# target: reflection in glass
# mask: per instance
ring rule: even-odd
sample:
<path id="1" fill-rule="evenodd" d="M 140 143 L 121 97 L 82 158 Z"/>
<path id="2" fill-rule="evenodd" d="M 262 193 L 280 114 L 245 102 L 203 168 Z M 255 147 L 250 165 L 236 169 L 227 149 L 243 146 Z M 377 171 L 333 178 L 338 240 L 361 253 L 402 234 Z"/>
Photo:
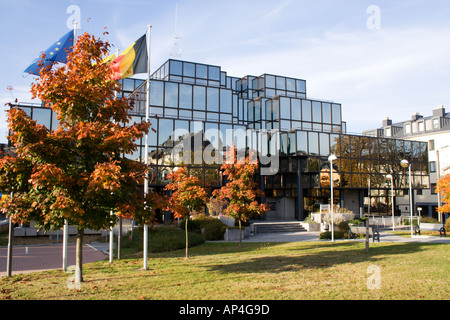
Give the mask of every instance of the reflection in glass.
<path id="1" fill-rule="evenodd" d="M 301 120 L 301 100 L 299 99 L 291 99 L 291 108 L 292 120 Z"/>
<path id="2" fill-rule="evenodd" d="M 165 85 L 165 106 L 168 107 L 177 108 L 178 106 L 178 83 L 166 82 Z"/>
<path id="3" fill-rule="evenodd" d="M 322 103 L 322 112 L 323 122 L 326 123 L 331 124 L 331 104 L 329 103 Z"/>
<path id="4" fill-rule="evenodd" d="M 193 108 L 196 110 L 205 110 L 206 102 L 206 88 L 202 86 L 195 86 L 193 87 L 194 91 L 194 101 Z"/>
<path id="5" fill-rule="evenodd" d="M 180 108 L 188 109 L 192 109 L 192 86 L 190 85 L 181 84 L 180 87 L 180 98 L 179 105 L 180 103 Z"/>
<path id="6" fill-rule="evenodd" d="M 337 104 L 332 104 L 332 123 L 338 125 L 341 123 L 341 105 Z"/>
<path id="7" fill-rule="evenodd" d="M 51 122 L 51 109 L 35 108 L 33 110 L 33 115 L 32 119 L 35 120 L 36 120 L 37 124 L 42 125 L 49 129 L 50 129 Z"/>
<path id="8" fill-rule="evenodd" d="M 195 77 L 195 64 L 186 62 L 184 62 L 183 65 L 183 75 L 186 76 L 191 77 Z"/>
<path id="9" fill-rule="evenodd" d="M 207 110 L 209 111 L 213 111 L 218 112 L 219 110 L 219 90 L 220 89 L 216 88 L 207 87 Z"/>
<path id="10" fill-rule="evenodd" d="M 312 109 L 313 121 L 316 122 L 322 122 L 321 109 L 321 103 L 316 101 L 313 101 L 312 104 Z"/>
<path id="11" fill-rule="evenodd" d="M 158 145 L 167 146 L 173 146 L 173 143 L 171 139 L 171 135 L 173 134 L 173 120 L 167 119 L 159 119 L 158 141 Z"/>
<path id="12" fill-rule="evenodd" d="M 280 97 L 280 118 L 285 119 L 289 119 L 291 118 L 290 113 L 290 99 L 285 97 Z"/>
<path id="13" fill-rule="evenodd" d="M 302 100 L 302 120 L 305 121 L 311 121 L 311 101 L 307 100 Z"/>
<path id="14" fill-rule="evenodd" d="M 163 106 L 164 90 L 164 82 L 160 81 L 151 80 L 150 85 L 150 105 L 157 106 Z"/>
<path id="15" fill-rule="evenodd" d="M 172 60 L 170 62 L 170 74 L 174 75 L 178 75 L 181 76 L 182 74 L 182 63 L 180 61 L 176 61 Z"/>
<path id="16" fill-rule="evenodd" d="M 314 155 L 318 155 L 319 151 L 318 140 L 318 133 L 316 132 L 308 132 L 308 140 L 309 154 Z"/>
<path id="17" fill-rule="evenodd" d="M 220 89 L 220 112 L 229 113 L 231 113 L 232 107 L 231 109 L 232 103 L 232 90 Z"/>

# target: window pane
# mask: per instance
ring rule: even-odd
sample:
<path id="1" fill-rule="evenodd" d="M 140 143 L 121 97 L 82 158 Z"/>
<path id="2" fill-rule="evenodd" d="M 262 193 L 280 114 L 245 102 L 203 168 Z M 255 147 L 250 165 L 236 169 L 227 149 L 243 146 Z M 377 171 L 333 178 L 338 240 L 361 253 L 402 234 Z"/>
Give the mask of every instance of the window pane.
<path id="1" fill-rule="evenodd" d="M 341 122 L 341 105 L 337 104 L 332 104 L 332 123 L 335 124 L 340 124 Z"/>
<path id="2" fill-rule="evenodd" d="M 164 92 L 163 87 L 164 89 L 164 82 L 158 81 L 151 81 L 150 84 L 150 105 L 157 106 L 163 106 L 163 102 Z"/>
<path id="3" fill-rule="evenodd" d="M 296 90 L 297 92 L 306 93 L 306 82 L 303 80 L 296 80 Z"/>
<path id="4" fill-rule="evenodd" d="M 211 80 L 215 80 L 220 81 L 220 71 L 219 67 L 208 66 L 209 72 L 209 79 Z"/>
<path id="5" fill-rule="evenodd" d="M 308 138 L 309 154 L 312 155 L 318 155 L 319 151 L 318 140 L 318 133 L 316 132 L 308 132 Z"/>
<path id="6" fill-rule="evenodd" d="M 290 119 L 290 99 L 285 97 L 280 97 L 280 118 L 286 119 Z"/>
<path id="7" fill-rule="evenodd" d="M 300 106 L 301 100 L 297 99 L 291 99 L 291 108 L 292 120 L 301 120 L 301 104 Z"/>
<path id="8" fill-rule="evenodd" d="M 191 77 L 195 77 L 195 64 L 191 63 L 184 62 L 183 65 L 183 75 L 186 76 Z"/>
<path id="9" fill-rule="evenodd" d="M 320 151 L 320 155 L 323 156 L 327 156 L 330 154 L 329 145 L 329 135 L 325 133 L 320 133 L 319 137 L 320 141 L 319 140 Z"/>
<path id="10" fill-rule="evenodd" d="M 265 78 L 265 86 L 271 88 L 275 88 L 275 77 L 271 75 L 266 75 Z"/>
<path id="11" fill-rule="evenodd" d="M 205 87 L 198 86 L 194 86 L 194 103 L 193 108 L 197 110 L 205 110 L 206 100 L 206 95 L 205 97 L 206 92 L 204 91 L 206 91 Z"/>
<path id="12" fill-rule="evenodd" d="M 170 107 L 177 108 L 178 106 L 178 83 L 166 82 L 165 85 L 165 105 L 166 107 Z"/>
<path id="13" fill-rule="evenodd" d="M 158 143 L 159 145 L 168 146 L 172 146 L 172 143 L 171 136 L 173 133 L 173 120 L 165 119 L 160 119 L 159 121 L 159 125 L 158 136 L 159 134 Z"/>
<path id="14" fill-rule="evenodd" d="M 232 94 L 231 90 L 220 89 L 220 111 L 223 112 L 227 113 L 231 113 L 232 107 L 231 109 L 232 103 Z"/>
<path id="15" fill-rule="evenodd" d="M 319 102 L 313 101 L 312 103 L 312 107 L 313 121 L 316 122 L 320 122 L 322 121 L 321 112 L 321 103 Z"/>
<path id="16" fill-rule="evenodd" d="M 207 110 L 210 111 L 219 111 L 219 89 L 215 88 L 212 88 L 208 87 L 207 90 Z"/>
<path id="17" fill-rule="evenodd" d="M 302 100 L 302 120 L 307 121 L 311 121 L 311 101 L 307 100 Z"/>
<path id="18" fill-rule="evenodd" d="M 297 90 L 296 89 L 295 79 L 288 79 L 290 78 L 286 79 L 286 90 L 293 91 Z"/>
<path id="19" fill-rule="evenodd" d="M 180 108 L 188 109 L 192 109 L 192 86 L 188 85 L 181 84 L 180 87 Z"/>
<path id="20" fill-rule="evenodd" d="M 308 154 L 308 137 L 306 131 L 297 131 L 297 153 L 300 154 L 304 155 Z"/>
<path id="21" fill-rule="evenodd" d="M 207 79 L 207 67 L 208 66 L 204 65 L 197 64 L 196 67 L 196 77 L 198 78 Z"/>
<path id="22" fill-rule="evenodd" d="M 285 90 L 286 88 L 285 78 L 283 77 L 276 77 L 276 88 L 280 90 Z"/>
<path id="23" fill-rule="evenodd" d="M 182 63 L 179 61 L 172 61 L 171 59 L 170 64 L 170 74 L 175 75 L 182 75 Z"/>
<path id="24" fill-rule="evenodd" d="M 329 103 L 322 103 L 322 112 L 323 122 L 326 123 L 331 123 L 331 104 Z"/>
<path id="25" fill-rule="evenodd" d="M 37 124 L 42 125 L 49 129 L 50 129 L 50 123 L 51 111 L 50 109 L 34 108 L 33 111 L 33 120 L 36 120 Z"/>

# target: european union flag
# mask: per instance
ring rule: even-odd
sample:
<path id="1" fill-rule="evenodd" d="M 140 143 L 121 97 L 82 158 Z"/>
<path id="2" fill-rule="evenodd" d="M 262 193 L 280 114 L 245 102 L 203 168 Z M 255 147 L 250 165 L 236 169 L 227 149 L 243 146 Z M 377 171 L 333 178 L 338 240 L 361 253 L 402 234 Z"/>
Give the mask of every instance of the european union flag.
<path id="1" fill-rule="evenodd" d="M 23 72 L 33 74 L 39 76 L 39 73 L 42 67 L 51 67 L 55 62 L 66 63 L 67 61 L 67 53 L 73 49 L 74 37 L 74 30 L 71 30 L 48 48 L 45 52 L 45 56 L 46 57 L 42 58 L 42 54 L 32 62 L 32 64 Z"/>

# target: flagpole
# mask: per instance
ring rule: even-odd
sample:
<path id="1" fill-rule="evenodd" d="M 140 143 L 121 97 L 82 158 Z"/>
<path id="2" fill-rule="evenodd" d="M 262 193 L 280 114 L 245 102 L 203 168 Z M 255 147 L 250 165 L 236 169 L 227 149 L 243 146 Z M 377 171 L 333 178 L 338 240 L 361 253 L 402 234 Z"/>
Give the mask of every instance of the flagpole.
<path id="1" fill-rule="evenodd" d="M 152 25 L 147 25 L 147 53 L 148 57 L 147 62 L 147 78 L 146 89 L 147 93 L 146 98 L 146 115 L 145 119 L 147 124 L 149 121 L 149 115 L 150 93 L 150 51 L 151 29 Z M 148 193 L 149 190 L 148 181 L 148 131 L 145 135 L 145 164 L 147 168 L 145 177 L 144 182 L 144 198 Z M 148 241 L 148 226 L 145 222 L 144 226 L 143 261 L 143 269 L 147 271 Z"/>

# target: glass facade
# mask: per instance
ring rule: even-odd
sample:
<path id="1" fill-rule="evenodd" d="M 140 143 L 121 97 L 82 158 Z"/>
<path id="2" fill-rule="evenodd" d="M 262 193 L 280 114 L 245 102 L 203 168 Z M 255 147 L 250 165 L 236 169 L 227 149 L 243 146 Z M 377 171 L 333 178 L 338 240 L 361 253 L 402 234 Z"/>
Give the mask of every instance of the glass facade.
<path id="1" fill-rule="evenodd" d="M 335 203 L 348 207 L 351 201 L 355 202 L 353 210 L 363 207 L 372 212 L 385 210 L 388 200 L 388 188 L 385 176 L 389 173 L 394 176 L 394 185 L 398 196 L 408 189 L 408 172 L 400 167 L 400 160 L 404 158 L 412 162 L 413 188 L 429 188 L 427 143 L 384 138 L 352 135 L 346 134 L 346 125 L 342 118 L 341 104 L 333 102 L 307 98 L 305 80 L 267 74 L 240 78 L 229 76 L 217 66 L 170 59 L 151 75 L 149 112 L 152 129 L 149 133 L 149 163 L 151 167 L 150 186 L 160 191 L 168 183 L 167 175 L 180 165 L 186 165 L 191 173 L 198 177 L 210 191 L 221 186 L 224 180 L 220 170 L 227 150 L 233 142 L 242 153 L 257 149 L 258 154 L 268 156 L 260 159 L 261 171 L 255 178 L 266 196 L 263 200 L 272 204 L 281 199 L 292 204 L 289 214 L 282 219 L 304 219 L 309 212 L 316 210 L 321 203 L 329 203 L 330 189 L 328 156 L 334 152 L 338 159 L 333 164 L 333 176 L 339 178 L 335 183 Z M 121 80 L 122 90 L 118 95 L 133 98 L 132 122 L 145 120 L 146 106 L 146 81 L 129 78 Z M 40 107 L 19 105 L 34 119 L 50 128 L 55 128 L 56 120 L 51 110 Z M 126 156 L 137 161 L 144 161 L 144 139 L 140 139 L 138 151 Z M 276 218 L 277 214 L 269 213 L 266 218 Z M 276 170 L 263 171 L 268 165 Z"/>

